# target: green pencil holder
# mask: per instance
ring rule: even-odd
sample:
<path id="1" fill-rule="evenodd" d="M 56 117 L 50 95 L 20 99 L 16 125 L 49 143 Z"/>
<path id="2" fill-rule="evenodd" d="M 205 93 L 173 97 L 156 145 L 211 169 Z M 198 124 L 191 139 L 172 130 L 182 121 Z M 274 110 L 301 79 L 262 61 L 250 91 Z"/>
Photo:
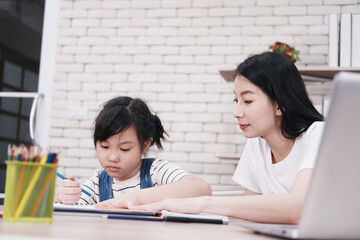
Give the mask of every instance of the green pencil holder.
<path id="1" fill-rule="evenodd" d="M 7 168 L 6 173 L 5 192 L 5 196 L 3 218 L 8 221 L 17 222 L 52 222 L 53 208 L 53 203 L 54 199 L 57 164 L 48 164 L 12 161 L 6 161 Z"/>

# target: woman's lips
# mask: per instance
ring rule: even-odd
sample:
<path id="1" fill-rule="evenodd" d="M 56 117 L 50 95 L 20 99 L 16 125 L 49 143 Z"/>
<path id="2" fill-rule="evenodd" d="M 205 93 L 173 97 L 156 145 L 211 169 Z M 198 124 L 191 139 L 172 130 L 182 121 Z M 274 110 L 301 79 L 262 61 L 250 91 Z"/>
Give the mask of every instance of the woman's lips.
<path id="1" fill-rule="evenodd" d="M 250 124 L 239 124 L 241 130 L 245 130 L 246 128 L 250 126 Z"/>

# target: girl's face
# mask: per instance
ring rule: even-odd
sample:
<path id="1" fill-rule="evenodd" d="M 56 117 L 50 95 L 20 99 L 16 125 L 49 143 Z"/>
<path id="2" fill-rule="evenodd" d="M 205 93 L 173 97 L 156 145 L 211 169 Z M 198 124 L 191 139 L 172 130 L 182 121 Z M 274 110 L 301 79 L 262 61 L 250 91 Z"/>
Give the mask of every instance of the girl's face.
<path id="1" fill-rule="evenodd" d="M 101 142 L 99 140 L 96 145 L 96 150 L 98 159 L 101 165 L 111 178 L 112 177 L 119 181 L 127 180 L 136 175 L 139 170 L 140 170 L 142 158 L 142 154 L 146 152 L 150 146 L 151 140 L 145 143 L 144 149 L 142 151 L 134 126 L 132 126 L 127 129 L 117 134 L 110 137 L 106 140 Z"/>
<path id="2" fill-rule="evenodd" d="M 239 75 L 235 78 L 234 85 L 234 102 L 236 103 L 233 114 L 237 120 L 241 130 L 242 130 L 245 137 L 250 138 L 261 136 L 267 139 L 271 134 L 276 133 L 280 130 L 282 115 L 277 103 L 270 100 L 268 96 L 257 86 L 241 75 Z"/>

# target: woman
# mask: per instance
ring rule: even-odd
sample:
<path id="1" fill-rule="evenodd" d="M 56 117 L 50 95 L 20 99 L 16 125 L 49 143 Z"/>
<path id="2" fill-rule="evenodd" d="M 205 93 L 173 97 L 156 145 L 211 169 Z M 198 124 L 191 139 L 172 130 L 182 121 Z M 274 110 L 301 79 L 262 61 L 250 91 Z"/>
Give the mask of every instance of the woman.
<path id="1" fill-rule="evenodd" d="M 234 174 L 233 179 L 245 188 L 245 196 L 214 197 L 208 196 L 184 199 L 169 199 L 156 203 L 135 207 L 144 210 L 166 210 L 178 212 L 191 213 L 209 212 L 247 220 L 261 222 L 295 224 L 299 221 L 309 182 L 316 159 L 317 151 L 324 124 L 323 117 L 315 108 L 308 97 L 303 81 L 295 65 L 283 55 L 272 52 L 251 56 L 237 67 L 234 83 L 234 115 L 240 128 L 248 139 L 237 168 Z"/>

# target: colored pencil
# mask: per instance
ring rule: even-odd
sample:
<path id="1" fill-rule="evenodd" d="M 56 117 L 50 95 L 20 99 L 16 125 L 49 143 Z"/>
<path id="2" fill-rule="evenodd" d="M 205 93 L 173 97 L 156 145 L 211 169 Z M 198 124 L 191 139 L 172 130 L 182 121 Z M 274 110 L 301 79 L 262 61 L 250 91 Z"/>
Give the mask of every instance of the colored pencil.
<path id="1" fill-rule="evenodd" d="M 34 160 L 34 148 L 35 147 L 31 146 L 29 152 L 29 157 L 28 162 L 33 162 Z"/>
<path id="2" fill-rule="evenodd" d="M 47 172 L 47 176 L 42 185 L 43 185 L 41 190 L 34 205 L 32 206 L 32 210 L 30 214 L 32 217 L 37 213 L 40 206 L 40 204 L 42 201 L 45 193 L 48 188 L 50 182 L 54 173 L 55 169 L 50 169 L 50 171 L 45 171 L 43 172 Z"/>
<path id="3" fill-rule="evenodd" d="M 18 206 L 20 199 L 22 186 L 24 185 L 24 177 L 26 169 L 26 166 L 21 166 L 19 176 L 18 174 L 18 178 L 16 188 L 14 199 L 13 205 L 14 203 L 13 212 L 13 216 L 15 213 L 15 211 Z"/>
<path id="4" fill-rule="evenodd" d="M 14 180 L 15 194 L 12 202 L 13 206 L 11 215 L 16 219 L 23 215 L 27 215 L 30 207 L 30 216 L 35 217 L 44 217 L 43 215 L 47 213 L 48 200 L 48 194 L 54 190 L 49 184 L 56 170 L 52 165 L 50 171 L 44 170 L 44 164 L 56 164 L 58 160 L 57 158 L 58 150 L 50 152 L 47 148 L 42 150 L 37 146 L 32 146 L 28 149 L 24 144 L 17 146 L 9 144 L 7 151 L 7 160 L 9 161 L 30 162 L 40 163 L 41 165 L 33 164 L 37 166 L 22 164 L 16 167 L 16 171 L 20 171 L 16 175 Z M 42 174 L 45 174 L 45 179 L 43 178 Z"/>
<path id="5" fill-rule="evenodd" d="M 103 215 L 103 218 L 109 219 L 113 219 L 130 220 L 135 220 L 152 221 L 164 221 L 164 218 L 162 217 L 145 216 L 125 215 Z"/>
<path id="6" fill-rule="evenodd" d="M 9 144 L 8 147 L 7 156 L 7 160 L 10 161 L 12 160 L 12 153 L 11 144 Z"/>
<path id="7" fill-rule="evenodd" d="M 89 196 L 89 197 L 93 197 L 93 195 L 87 191 L 83 189 L 82 188 L 82 192 Z M 68 179 L 67 178 L 61 174 L 57 172 L 57 176 L 64 180 Z"/>
<path id="8" fill-rule="evenodd" d="M 43 169 L 43 166 L 39 166 L 36 170 L 33 177 L 32 178 L 29 183 L 28 187 L 25 192 L 23 196 L 15 213 L 15 218 L 16 218 L 20 217 L 23 212 L 26 205 L 35 187 L 35 186 L 39 179 Z M 46 159 L 46 157 L 48 153 L 47 150 L 43 150 L 41 154 L 41 158 L 40 163 L 45 165 L 47 157 Z"/>

